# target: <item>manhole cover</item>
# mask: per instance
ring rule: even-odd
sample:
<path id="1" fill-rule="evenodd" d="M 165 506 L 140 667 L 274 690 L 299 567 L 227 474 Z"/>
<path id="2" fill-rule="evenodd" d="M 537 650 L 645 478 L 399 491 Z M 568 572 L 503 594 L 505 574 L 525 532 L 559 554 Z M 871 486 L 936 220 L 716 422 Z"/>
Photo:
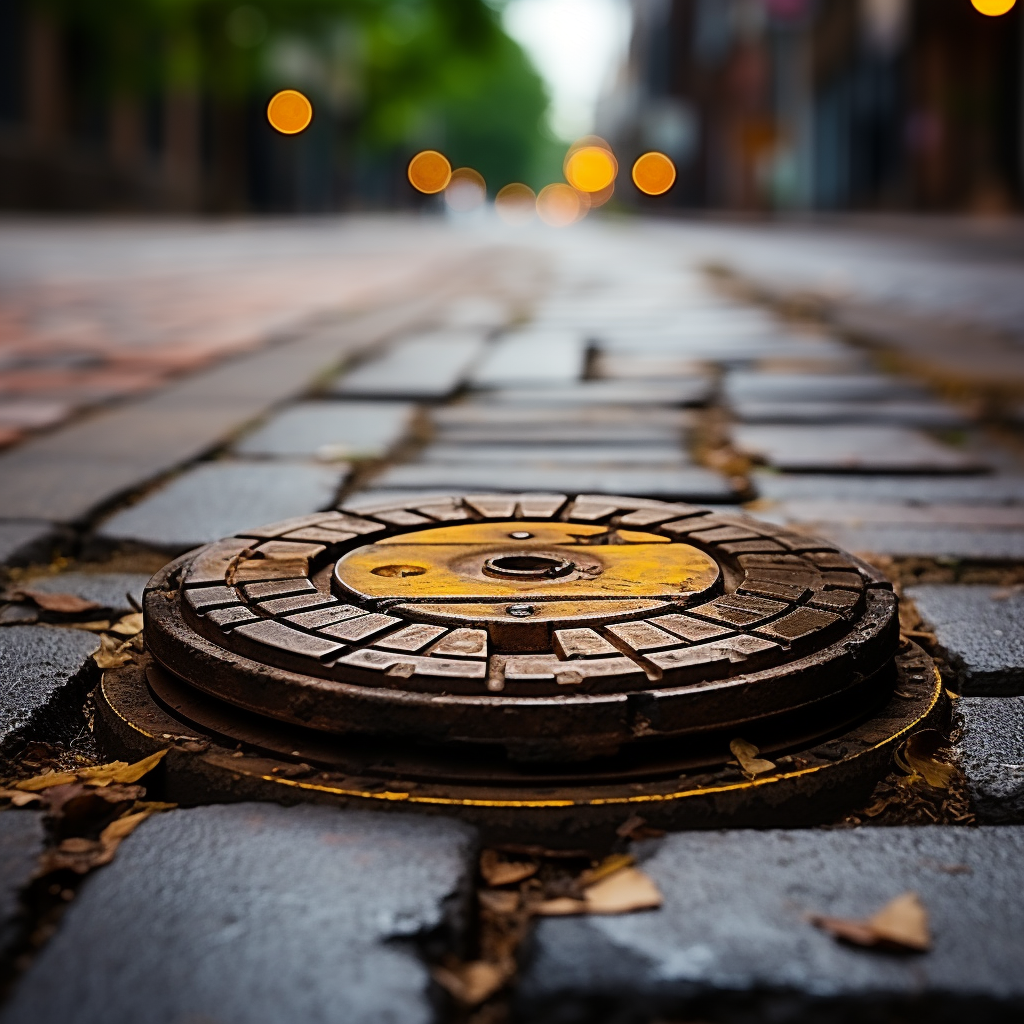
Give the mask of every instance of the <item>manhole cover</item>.
<path id="1" fill-rule="evenodd" d="M 167 765 L 169 795 L 185 801 L 215 798 L 332 799 L 461 813 L 508 837 L 535 829 L 578 838 L 598 833 L 635 812 L 664 825 L 785 824 L 831 819 L 871 792 L 899 738 L 937 715 L 940 690 L 931 660 L 899 639 L 895 595 L 875 570 L 824 542 L 743 517 L 685 505 L 619 497 L 500 494 L 400 502 L 359 514 L 330 512 L 250 531 L 183 556 L 155 577 L 145 597 L 147 655 L 138 663 L 104 675 L 98 732 L 115 753 L 136 755 L 174 743 Z M 748 778 L 729 747 L 739 739 L 755 746 L 775 767 Z"/>

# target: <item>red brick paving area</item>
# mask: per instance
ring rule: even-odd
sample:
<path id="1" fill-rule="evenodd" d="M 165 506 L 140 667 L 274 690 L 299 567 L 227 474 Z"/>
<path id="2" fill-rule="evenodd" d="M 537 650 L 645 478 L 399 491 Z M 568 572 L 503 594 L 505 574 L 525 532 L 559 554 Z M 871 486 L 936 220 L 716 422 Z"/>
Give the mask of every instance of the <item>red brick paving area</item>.
<path id="1" fill-rule="evenodd" d="M 387 244 L 389 239 L 361 230 L 362 246 L 347 232 L 337 231 L 337 246 L 325 231 L 306 252 L 297 252 L 293 239 L 256 226 L 235 234 L 225 260 L 191 259 L 193 243 L 204 244 L 204 229 L 198 229 L 163 260 L 153 261 L 145 250 L 154 240 L 143 232 L 129 232 L 98 242 L 98 259 L 91 261 L 81 235 L 93 228 L 67 228 L 71 249 L 81 245 L 81 260 L 76 266 L 61 249 L 62 232 L 51 232 L 52 258 L 36 251 L 28 269 L 15 266 L 10 248 L 0 267 L 0 447 L 13 444 L 29 431 L 55 426 L 85 407 L 150 391 L 176 375 L 189 373 L 238 352 L 255 348 L 323 313 L 355 310 L 393 294 L 423 286 L 438 270 L 438 248 Z M 187 269 L 166 266 L 177 257 Z M 210 239 L 216 247 L 218 228 L 211 228 Z"/>

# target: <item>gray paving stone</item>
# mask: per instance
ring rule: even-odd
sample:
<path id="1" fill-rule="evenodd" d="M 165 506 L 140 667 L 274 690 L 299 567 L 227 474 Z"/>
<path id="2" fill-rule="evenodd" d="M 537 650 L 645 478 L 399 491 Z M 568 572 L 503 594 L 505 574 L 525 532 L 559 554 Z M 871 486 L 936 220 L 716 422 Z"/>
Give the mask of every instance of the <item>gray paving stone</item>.
<path id="1" fill-rule="evenodd" d="M 921 385 L 904 379 L 877 374 L 830 374 L 772 373 L 749 371 L 735 371 L 727 375 L 723 390 L 728 401 L 797 402 L 811 402 L 822 403 L 889 400 L 923 398 L 928 394 Z"/>
<path id="2" fill-rule="evenodd" d="M 751 475 L 754 487 L 760 497 L 781 500 L 834 498 L 867 501 L 947 502 L 988 504 L 1009 503 L 1024 503 L 1024 476 L 987 475 L 983 477 L 871 475 L 814 475 L 786 474 L 758 469 Z"/>
<path id="3" fill-rule="evenodd" d="M 96 611 L 105 610 L 115 614 L 126 614 L 134 610 L 126 595 L 130 593 L 140 606 L 143 591 L 150 578 L 149 574 L 131 573 L 101 573 L 69 572 L 53 576 L 43 576 L 20 581 L 18 586 L 26 589 L 48 593 L 72 594 L 99 606 Z"/>
<path id="4" fill-rule="evenodd" d="M 693 464 L 680 445 L 602 445 L 528 444 L 489 445 L 485 444 L 430 444 L 419 453 L 419 461 L 426 462 L 459 463 L 467 462 L 534 463 L 542 461 L 546 464 L 575 466 L 581 464 L 630 465 L 659 466 L 663 468 L 680 468 Z"/>
<path id="5" fill-rule="evenodd" d="M 20 892 L 30 883 L 37 867 L 38 858 L 43 849 L 45 834 L 43 813 L 22 810 L 0 813 L 0 964 L 18 938 L 24 923 L 21 911 Z"/>
<path id="6" fill-rule="evenodd" d="M 976 458 L 939 443 L 923 433 L 905 428 L 872 426 L 817 426 L 741 426 L 733 428 L 733 442 L 740 449 L 782 471 L 835 473 L 840 472 L 967 473 L 987 469 L 987 465 Z"/>
<path id="7" fill-rule="evenodd" d="M 498 405 L 537 406 L 635 405 L 643 408 L 654 406 L 689 406 L 706 404 L 713 393 L 713 385 L 705 376 L 679 380 L 633 381 L 595 380 L 581 381 L 570 386 L 555 386 L 540 388 L 511 388 L 495 390 L 488 400 Z"/>
<path id="8" fill-rule="evenodd" d="M 1016 588 L 1001 588 L 978 585 L 923 585 L 907 589 L 907 594 L 914 602 L 923 619 L 935 632 L 938 642 L 957 677 L 961 694 L 973 696 L 999 696 L 1024 694 L 1024 592 Z"/>
<path id="9" fill-rule="evenodd" d="M 962 697 L 954 703 L 954 725 L 958 736 L 955 746 L 959 762 L 964 773 L 977 818 L 981 824 L 1024 824 L 1024 697 Z"/>
<path id="10" fill-rule="evenodd" d="M 51 523 L 35 521 L 0 521 L 0 565 L 21 565 L 32 562 L 48 562 L 53 545 L 57 539 L 57 535 Z"/>
<path id="11" fill-rule="evenodd" d="M 602 332 L 596 336 L 599 350 L 613 354 L 627 354 L 642 353 L 647 355 L 670 354 L 678 357 L 698 360 L 727 368 L 748 367 L 767 359 L 780 360 L 844 361 L 848 356 L 849 348 L 837 342 L 826 340 L 811 340 L 775 334 L 770 335 L 736 336 L 708 334 L 700 337 L 680 337 L 672 333 L 656 334 L 646 331 Z"/>
<path id="12" fill-rule="evenodd" d="M 609 468 L 567 465 L 551 467 L 542 462 L 536 464 L 432 463 L 391 466 L 373 479 L 372 487 L 387 490 L 428 488 L 479 491 L 501 490 L 623 494 L 695 502 L 730 502 L 735 493 L 727 478 L 714 471 L 698 467 L 667 471 L 644 468 Z"/>
<path id="13" fill-rule="evenodd" d="M 582 377 L 585 366 L 587 343 L 584 334 L 574 331 L 535 328 L 504 335 L 492 344 L 471 376 L 471 385 L 477 388 L 503 388 L 519 386 L 558 385 L 577 381 Z"/>
<path id="14" fill-rule="evenodd" d="M 313 331 L 307 331 L 267 349 L 229 360 L 227 364 L 182 380 L 137 401 L 128 402 L 51 433 L 27 441 L 0 455 L 0 517 L 7 520 L 26 519 L 65 523 L 79 522 L 110 501 L 212 450 L 232 433 L 277 403 L 304 393 L 314 378 L 345 355 L 415 322 L 424 313 L 425 299 L 415 298 Z"/>
<path id="15" fill-rule="evenodd" d="M 449 330 L 421 334 L 400 340 L 381 355 L 344 374 L 328 391 L 337 397 L 392 398 L 435 400 L 446 398 L 458 389 L 484 350 L 485 342 L 481 332 Z"/>
<path id="16" fill-rule="evenodd" d="M 966 527 L 933 527 L 889 525 L 879 525 L 866 528 L 835 526 L 819 526 L 814 531 L 825 536 L 843 549 L 866 554 L 875 554 L 901 558 L 927 558 L 943 560 L 970 560 L 995 562 L 1024 560 L 1024 531 L 993 529 L 974 529 Z"/>
<path id="17" fill-rule="evenodd" d="M 410 428 L 415 409 L 414 404 L 401 402 L 329 401 L 297 403 L 284 409 L 233 447 L 236 454 L 250 457 L 307 458 L 334 460 L 345 458 L 379 458 L 384 456 L 400 441 Z"/>
<path id="18" fill-rule="evenodd" d="M 341 468 L 294 463 L 224 462 L 200 464 L 151 493 L 136 504 L 114 515 L 101 524 L 98 534 L 104 541 L 118 543 L 138 543 L 169 552 L 178 552 L 231 535 L 244 528 L 312 513 L 329 507 L 346 474 Z"/>
<path id="19" fill-rule="evenodd" d="M 883 401 L 849 401 L 759 400 L 739 399 L 730 402 L 731 411 L 738 420 L 747 423 L 807 424 L 814 423 L 844 424 L 849 423 L 906 426 L 915 426 L 934 429 L 961 429 L 971 422 L 963 412 L 945 403 L 927 400 Z"/>
<path id="20" fill-rule="evenodd" d="M 475 863 L 474 834 L 468 827 L 444 819 L 346 812 L 331 808 L 240 804 L 170 812 L 150 819 L 123 843 L 113 864 L 87 879 L 54 937 L 20 981 L 0 1019 L 4 1024 L 200 1024 L 329 1024 L 423 1024 L 435 1020 L 428 969 L 414 949 L 416 940 L 449 941 L 463 929 Z"/>
<path id="21" fill-rule="evenodd" d="M 30 625 L 14 625 L 0 628 L 0 749 L 19 735 L 45 727 L 50 738 L 76 733 L 82 726 L 81 707 L 87 691 L 95 681 L 94 664 L 89 658 L 99 645 L 95 634 L 76 629 Z"/>
<path id="22" fill-rule="evenodd" d="M 518 992 L 520 1014 L 532 1024 L 627 1021 L 670 1019 L 844 1021 L 891 1020 L 894 1007 L 917 1008 L 928 1021 L 1009 1020 L 1024 1007 L 1024 901 L 1024 828 L 905 827 L 881 829 L 696 833 L 678 834 L 645 848 L 650 855 L 643 865 L 666 897 L 661 910 L 615 917 L 549 919 L 540 922 Z M 930 952 L 914 955 L 889 955 L 842 945 L 807 921 L 809 913 L 856 919 L 870 915 L 897 895 L 913 890 L 928 910 L 934 945 Z M 733 1017 L 716 1009 L 739 1004 L 742 1010 Z M 835 1013 L 820 1012 L 823 1005 L 840 1008 Z"/>

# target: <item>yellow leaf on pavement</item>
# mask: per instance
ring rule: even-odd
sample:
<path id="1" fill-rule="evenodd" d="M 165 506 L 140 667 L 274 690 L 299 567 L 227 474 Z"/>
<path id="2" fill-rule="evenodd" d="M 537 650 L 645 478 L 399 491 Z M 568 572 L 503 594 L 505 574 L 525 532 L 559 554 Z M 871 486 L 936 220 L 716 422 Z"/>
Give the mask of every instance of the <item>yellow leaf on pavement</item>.
<path id="1" fill-rule="evenodd" d="M 663 904 L 663 898 L 656 885 L 650 877 L 638 869 L 629 867 L 608 876 L 586 889 L 584 896 L 587 913 L 598 914 L 619 914 L 658 908 Z"/>
<path id="2" fill-rule="evenodd" d="M 143 617 L 142 613 L 132 613 L 122 617 L 120 620 L 111 627 L 111 632 L 124 636 L 133 636 L 142 631 L 143 627 Z"/>
<path id="3" fill-rule="evenodd" d="M 814 916 L 810 919 L 813 924 L 837 938 L 857 945 L 924 952 L 931 948 L 928 913 L 917 894 L 911 891 L 898 896 L 869 918 L 863 920 Z"/>
<path id="4" fill-rule="evenodd" d="M 735 739 L 730 742 L 730 749 L 744 774 L 750 778 L 775 769 L 776 765 L 769 760 L 758 757 L 759 749 L 754 745 L 742 739 Z"/>

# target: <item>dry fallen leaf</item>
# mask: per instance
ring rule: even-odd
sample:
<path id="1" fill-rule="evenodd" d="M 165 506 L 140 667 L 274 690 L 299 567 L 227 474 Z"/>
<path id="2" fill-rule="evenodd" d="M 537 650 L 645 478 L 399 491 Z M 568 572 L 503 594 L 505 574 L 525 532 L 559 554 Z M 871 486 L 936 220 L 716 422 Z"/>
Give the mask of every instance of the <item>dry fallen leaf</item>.
<path id="1" fill-rule="evenodd" d="M 491 913 L 505 915 L 513 913 L 519 908 L 520 899 L 519 892 L 512 890 L 481 890 L 478 894 L 479 903 L 482 909 Z"/>
<path id="2" fill-rule="evenodd" d="M 35 792 L 53 787 L 76 782 L 84 782 L 90 785 L 100 787 L 112 784 L 126 784 L 135 783 L 155 767 L 167 753 L 169 748 L 165 748 L 134 764 L 118 761 L 103 765 L 87 767 L 71 772 L 56 772 L 49 770 L 41 775 L 13 783 L 11 788 L 25 792 Z"/>
<path id="3" fill-rule="evenodd" d="M 628 867 L 607 876 L 585 890 L 584 897 L 587 912 L 594 914 L 618 914 L 661 907 L 663 900 L 662 895 L 651 878 L 640 870 Z"/>
<path id="4" fill-rule="evenodd" d="M 923 730 L 908 738 L 902 750 L 896 752 L 895 759 L 898 765 L 908 773 L 910 783 L 919 779 L 935 789 L 947 789 L 956 776 L 956 768 L 938 756 L 947 742 L 937 730 Z"/>
<path id="5" fill-rule="evenodd" d="M 637 868 L 629 866 L 621 866 L 612 872 L 591 883 L 584 891 L 582 899 L 563 897 L 543 901 L 533 908 L 534 913 L 541 916 L 566 916 L 580 914 L 620 914 L 643 910 L 659 908 L 663 902 L 662 895 L 651 878 Z"/>
<path id="6" fill-rule="evenodd" d="M 507 861 L 502 859 L 496 850 L 486 849 L 480 856 L 480 873 L 488 885 L 496 887 L 517 883 L 533 876 L 538 871 L 538 863 L 531 861 Z"/>
<path id="7" fill-rule="evenodd" d="M 36 794 L 24 792 L 12 789 L 0 788 L 0 800 L 9 800 L 12 807 L 24 807 L 34 803 L 42 803 L 41 798 Z"/>
<path id="8" fill-rule="evenodd" d="M 97 620 L 85 622 L 70 622 L 62 624 L 68 627 L 86 631 L 101 633 L 110 629 L 111 624 L 109 620 Z"/>
<path id="9" fill-rule="evenodd" d="M 78 614 L 100 608 L 103 606 L 69 593 L 52 593 L 27 589 L 22 589 L 15 592 L 13 596 L 27 599 L 43 610 L 57 613 L 72 614 Z"/>
<path id="10" fill-rule="evenodd" d="M 65 839 L 56 848 L 46 851 L 41 858 L 39 874 L 44 875 L 59 870 L 70 870 L 79 874 L 84 874 L 96 867 L 110 863 L 120 844 L 136 827 L 153 814 L 152 809 L 127 814 L 110 823 L 101 833 L 98 840 L 76 837 Z"/>
<path id="11" fill-rule="evenodd" d="M 857 945 L 924 952 L 932 948 L 927 911 L 916 893 L 911 891 L 896 897 L 876 913 L 865 920 L 858 920 L 817 916 L 810 918 L 813 924 L 837 938 Z"/>
<path id="12" fill-rule="evenodd" d="M 436 967 L 433 972 L 435 979 L 461 1004 L 468 1007 L 478 1006 L 500 990 L 512 975 L 511 966 L 483 961 L 473 961 L 453 968 Z"/>
<path id="13" fill-rule="evenodd" d="M 734 739 L 729 743 L 730 750 L 736 759 L 743 773 L 749 778 L 775 769 L 776 765 L 769 760 L 758 757 L 759 749 L 752 744 L 742 739 Z"/>
<path id="14" fill-rule="evenodd" d="M 119 667 L 132 660 L 132 656 L 125 648 L 126 644 L 121 644 L 114 637 L 103 633 L 100 637 L 100 648 L 93 655 L 93 659 L 99 668 L 106 669 Z"/>
<path id="15" fill-rule="evenodd" d="M 124 616 L 111 627 L 111 632 L 124 636 L 134 636 L 143 630 L 143 614 L 136 612 Z"/>

